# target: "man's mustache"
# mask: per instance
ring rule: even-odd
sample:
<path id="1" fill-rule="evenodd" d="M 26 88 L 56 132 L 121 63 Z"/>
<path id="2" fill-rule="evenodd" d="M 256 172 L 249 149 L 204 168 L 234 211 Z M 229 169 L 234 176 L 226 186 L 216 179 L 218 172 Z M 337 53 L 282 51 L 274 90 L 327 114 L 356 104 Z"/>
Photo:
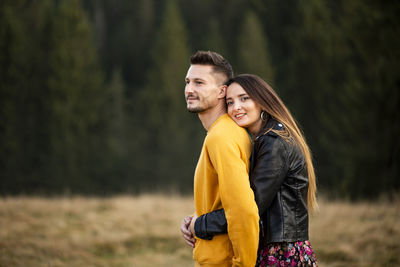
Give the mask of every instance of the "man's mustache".
<path id="1" fill-rule="evenodd" d="M 199 97 L 192 94 L 188 94 L 190 95 L 187 95 L 186 100 L 188 100 L 190 98 L 194 98 L 198 100 L 199 100 Z"/>

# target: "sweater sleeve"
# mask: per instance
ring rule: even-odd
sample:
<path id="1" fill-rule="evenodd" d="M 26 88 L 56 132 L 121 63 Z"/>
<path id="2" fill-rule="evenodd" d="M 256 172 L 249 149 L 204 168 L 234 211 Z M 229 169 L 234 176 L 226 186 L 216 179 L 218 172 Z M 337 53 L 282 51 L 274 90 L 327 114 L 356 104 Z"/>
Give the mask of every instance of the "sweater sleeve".
<path id="1" fill-rule="evenodd" d="M 208 148 L 210 159 L 218 175 L 219 191 L 221 198 L 222 205 L 224 209 L 228 227 L 228 235 L 233 247 L 234 256 L 232 262 L 234 266 L 254 266 L 256 262 L 259 234 L 259 222 L 258 209 L 254 198 L 254 194 L 250 186 L 247 167 L 247 158 L 242 155 L 246 145 L 244 142 L 241 144 L 229 137 L 216 135 L 210 140 Z"/>

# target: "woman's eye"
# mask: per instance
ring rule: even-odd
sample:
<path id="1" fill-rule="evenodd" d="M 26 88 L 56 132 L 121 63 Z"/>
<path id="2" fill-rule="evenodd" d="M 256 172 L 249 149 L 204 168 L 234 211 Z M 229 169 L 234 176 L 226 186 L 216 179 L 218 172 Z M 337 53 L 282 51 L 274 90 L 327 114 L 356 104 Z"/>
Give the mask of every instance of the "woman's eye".
<path id="1" fill-rule="evenodd" d="M 226 103 L 228 107 L 229 106 L 233 104 L 233 102 L 228 102 Z"/>
<path id="2" fill-rule="evenodd" d="M 245 101 L 251 98 L 247 97 L 249 96 L 245 96 L 241 98 L 241 101 Z"/>

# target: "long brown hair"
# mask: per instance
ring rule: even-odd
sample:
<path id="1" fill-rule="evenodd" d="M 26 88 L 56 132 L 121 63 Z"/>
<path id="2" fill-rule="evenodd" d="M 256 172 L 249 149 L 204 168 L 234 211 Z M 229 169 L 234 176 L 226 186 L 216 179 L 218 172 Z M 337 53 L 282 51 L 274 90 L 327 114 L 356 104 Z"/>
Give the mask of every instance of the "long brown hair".
<path id="1" fill-rule="evenodd" d="M 262 110 L 268 114 L 268 116 L 273 118 L 285 126 L 283 131 L 276 131 L 276 133 L 283 137 L 286 140 L 291 139 L 301 150 L 305 158 L 308 174 L 309 184 L 308 188 L 307 205 L 310 211 L 316 211 L 318 208 L 318 204 L 316 198 L 316 178 L 312 161 L 312 158 L 310 150 L 306 142 L 303 134 L 290 112 L 283 102 L 273 89 L 263 80 L 259 76 L 248 74 L 241 74 L 229 80 L 228 85 L 235 83 L 239 84 L 246 92 L 252 100 L 259 104 Z M 260 133 L 271 130 L 272 129 L 266 129 L 266 125 L 267 121 L 264 121 Z"/>

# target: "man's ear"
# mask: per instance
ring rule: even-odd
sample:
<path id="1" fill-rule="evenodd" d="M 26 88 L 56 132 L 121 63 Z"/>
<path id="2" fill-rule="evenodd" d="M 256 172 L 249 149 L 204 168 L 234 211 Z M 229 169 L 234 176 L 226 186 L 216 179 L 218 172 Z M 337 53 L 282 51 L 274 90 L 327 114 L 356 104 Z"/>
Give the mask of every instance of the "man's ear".
<path id="1" fill-rule="evenodd" d="M 224 98 L 226 97 L 226 93 L 227 87 L 226 85 L 223 85 L 219 87 L 219 93 L 218 98 Z"/>

